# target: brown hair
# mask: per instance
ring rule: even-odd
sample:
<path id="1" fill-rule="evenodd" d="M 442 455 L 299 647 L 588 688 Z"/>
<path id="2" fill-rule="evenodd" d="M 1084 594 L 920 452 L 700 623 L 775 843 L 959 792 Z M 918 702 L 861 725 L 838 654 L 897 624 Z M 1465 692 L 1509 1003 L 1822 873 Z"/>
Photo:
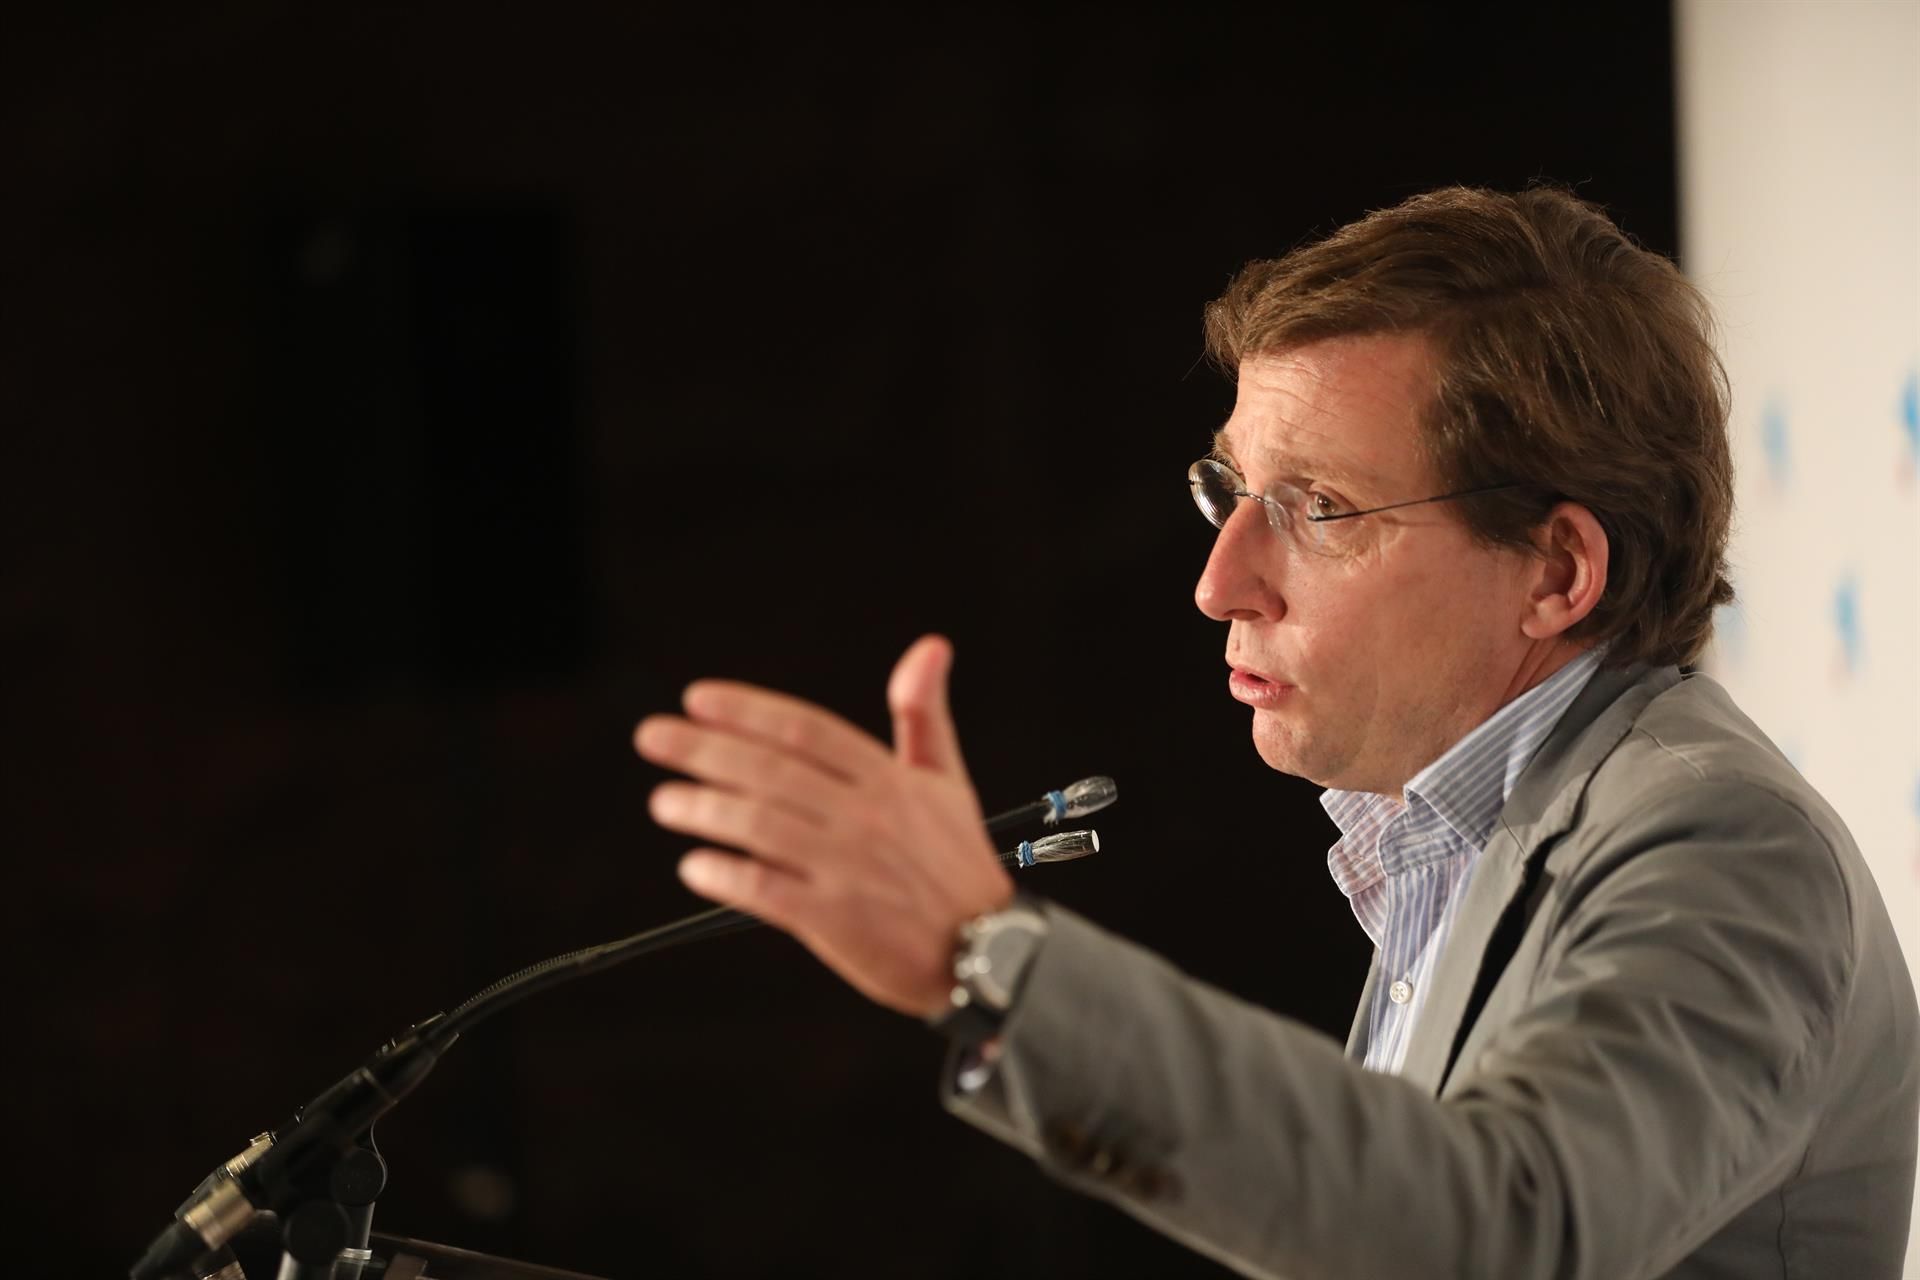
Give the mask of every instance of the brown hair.
<path id="1" fill-rule="evenodd" d="M 1727 436 L 1728 392 L 1705 300 L 1668 260 L 1635 244 L 1596 206 L 1553 187 L 1513 194 L 1452 186 L 1374 213 L 1278 260 L 1250 262 L 1204 313 L 1208 349 L 1231 372 L 1248 356 L 1274 354 L 1327 338 L 1385 332 L 1422 333 L 1437 356 L 1436 393 L 1422 425 L 1425 448 L 1447 492 L 1511 483 L 1520 487 L 1460 500 L 1470 532 L 1488 544 L 1531 548 L 1530 533 L 1557 500 L 1590 508 L 1609 538 L 1608 580 L 1601 601 L 1568 637 L 1608 643 L 1607 665 L 1689 663 L 1711 636 L 1714 608 L 1734 599 L 1724 560 L 1732 506 L 1732 470 Z"/>

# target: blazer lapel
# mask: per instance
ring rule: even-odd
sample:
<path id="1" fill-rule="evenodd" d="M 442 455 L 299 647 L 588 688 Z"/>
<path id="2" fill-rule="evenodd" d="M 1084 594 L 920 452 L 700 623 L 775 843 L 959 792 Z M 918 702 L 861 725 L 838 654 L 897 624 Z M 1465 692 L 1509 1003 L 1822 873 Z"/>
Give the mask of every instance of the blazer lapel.
<path id="1" fill-rule="evenodd" d="M 1601 670 L 1592 677 L 1523 772 L 1500 815 L 1495 832 L 1477 859 L 1444 948 L 1436 963 L 1418 1021 L 1411 1030 L 1400 1076 L 1436 1095 L 1450 1068 L 1464 1028 L 1470 1026 L 1512 953 L 1517 931 L 1496 939 L 1496 932 L 1511 913 L 1523 910 L 1538 855 L 1570 827 L 1589 778 L 1625 734 L 1648 702 L 1680 679 L 1676 668 Z M 1378 975 L 1371 973 L 1361 1018 L 1367 1017 Z"/>

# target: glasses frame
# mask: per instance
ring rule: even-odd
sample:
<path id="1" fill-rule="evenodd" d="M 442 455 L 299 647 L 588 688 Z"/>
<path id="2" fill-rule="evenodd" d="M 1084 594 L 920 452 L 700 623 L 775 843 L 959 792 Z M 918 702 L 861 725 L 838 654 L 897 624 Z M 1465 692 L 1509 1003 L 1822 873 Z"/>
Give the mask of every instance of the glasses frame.
<path id="1" fill-rule="evenodd" d="M 1224 473 L 1235 482 L 1229 493 L 1234 497 L 1252 499 L 1267 509 L 1269 526 L 1278 534 L 1288 537 L 1317 554 L 1327 554 L 1317 541 L 1296 537 L 1294 515 L 1287 505 L 1269 495 L 1252 491 L 1243 477 L 1230 465 L 1216 458 L 1201 458 L 1188 467 L 1189 486 L 1196 505 L 1214 528 L 1224 528 L 1224 519 L 1217 520 L 1202 500 L 1200 473 L 1204 467 Z M 1298 518 L 1316 526 L 1400 509 L 1524 487 L 1516 482 L 1506 482 L 1396 502 L 1361 510 L 1320 516 L 1303 514 Z M 1303 501 L 1310 495 L 1282 481 L 1280 486 L 1300 495 Z"/>

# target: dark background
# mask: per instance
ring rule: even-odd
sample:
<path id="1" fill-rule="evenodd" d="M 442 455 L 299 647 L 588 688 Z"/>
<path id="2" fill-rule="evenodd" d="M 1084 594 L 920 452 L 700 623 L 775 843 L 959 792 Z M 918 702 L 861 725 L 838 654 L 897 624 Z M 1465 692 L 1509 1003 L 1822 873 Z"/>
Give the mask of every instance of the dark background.
<path id="1" fill-rule="evenodd" d="M 1670 36 L 1665 5 L 1465 12 L 1401 3 L 1301 13 L 1270 4 L 1159 19 L 1110 11 L 754 16 L 723 6 L 78 5 L 0 42 L 4 427 L 7 933 L 15 958 L 8 1050 L 17 1251 L 58 1257 L 66 1274 L 120 1274 L 200 1175 L 398 1030 L 524 962 L 695 910 L 643 800 L 660 775 L 631 756 L 630 725 L 699 674 L 742 676 L 812 696 L 883 733 L 886 671 L 914 635 L 939 628 L 958 642 L 955 705 L 984 804 L 995 810 L 1092 771 L 1120 779 L 1098 860 L 1031 872 L 1033 886 L 1235 992 L 1343 1036 L 1368 948 L 1323 864 L 1332 833 L 1307 784 L 1265 770 L 1223 685 L 1223 632 L 1190 605 L 1209 539 L 1180 482 L 1232 395 L 1201 359 L 1199 311 L 1239 264 L 1439 182 L 1571 182 L 1656 250 L 1677 247 Z M 523 1005 L 468 1038 L 380 1131 L 394 1174 L 377 1226 L 608 1275 L 1179 1276 L 1220 1272 L 940 1112 L 933 1039 L 852 995 L 785 938 L 760 932 L 648 960 Z"/>

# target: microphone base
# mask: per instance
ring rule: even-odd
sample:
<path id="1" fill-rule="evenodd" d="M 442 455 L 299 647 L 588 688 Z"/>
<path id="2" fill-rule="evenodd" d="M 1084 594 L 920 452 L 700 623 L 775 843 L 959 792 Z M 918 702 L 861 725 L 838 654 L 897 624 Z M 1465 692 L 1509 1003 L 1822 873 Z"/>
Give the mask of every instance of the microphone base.
<path id="1" fill-rule="evenodd" d="M 388 1274 L 413 1274 L 421 1280 L 606 1280 L 594 1275 L 502 1258 L 444 1245 L 381 1233 L 373 1233 L 372 1244 L 376 1255 L 387 1259 Z M 408 1269 L 414 1264 L 425 1268 L 419 1272 Z"/>

